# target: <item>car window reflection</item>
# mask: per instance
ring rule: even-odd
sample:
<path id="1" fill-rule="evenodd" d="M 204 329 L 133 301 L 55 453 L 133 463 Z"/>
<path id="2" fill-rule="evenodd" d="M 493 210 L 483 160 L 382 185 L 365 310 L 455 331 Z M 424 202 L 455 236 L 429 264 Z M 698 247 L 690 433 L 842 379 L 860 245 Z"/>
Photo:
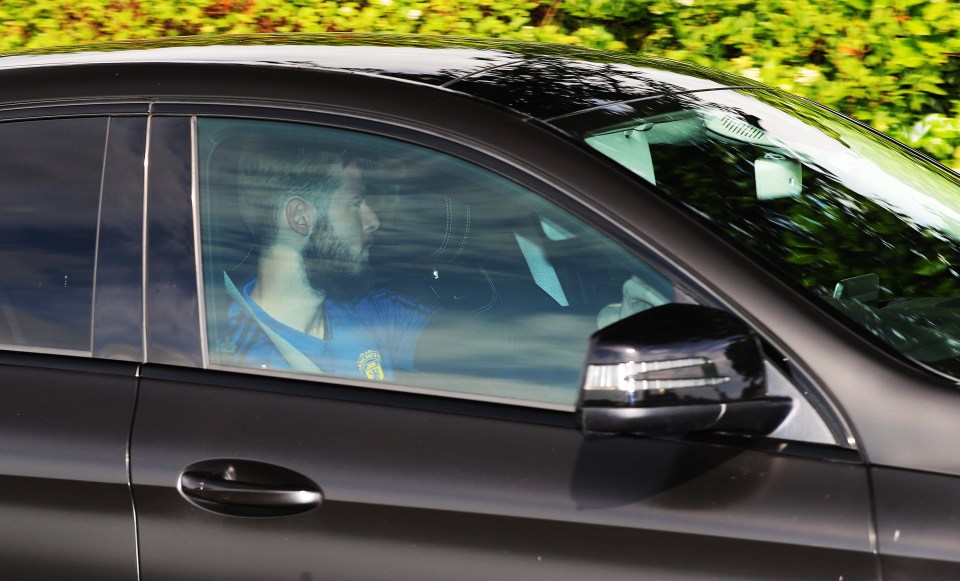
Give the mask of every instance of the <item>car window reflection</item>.
<path id="1" fill-rule="evenodd" d="M 97 219 L 107 126 L 107 118 L 77 118 L 0 123 L 0 199 L 4 200 L 0 220 L 0 344 L 16 348 L 75 351 L 88 354 L 91 350 L 91 317 L 93 302 L 95 256 L 97 243 Z"/>
<path id="2" fill-rule="evenodd" d="M 775 272 L 812 292 L 835 313 L 909 357 L 954 376 L 960 374 L 960 313 L 955 296 L 960 285 L 960 244 L 960 181 L 946 170 L 836 114 L 806 102 L 769 91 L 724 90 L 671 95 L 642 102 L 627 102 L 557 121 L 562 128 L 579 133 L 587 144 L 656 186 L 753 252 Z"/>
<path id="3" fill-rule="evenodd" d="M 379 137 L 341 130 L 275 122 L 199 119 L 201 218 L 209 360 L 215 365 L 378 381 L 480 397 L 573 405 L 588 337 L 600 326 L 674 299 L 674 285 L 626 250 L 532 192 L 504 178 L 440 152 Z"/>

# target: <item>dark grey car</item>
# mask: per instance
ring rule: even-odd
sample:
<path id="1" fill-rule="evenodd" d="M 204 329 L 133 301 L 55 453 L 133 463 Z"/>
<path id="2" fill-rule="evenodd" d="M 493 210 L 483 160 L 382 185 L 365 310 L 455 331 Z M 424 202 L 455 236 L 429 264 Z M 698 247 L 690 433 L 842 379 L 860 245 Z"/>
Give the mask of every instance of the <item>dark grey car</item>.
<path id="1" fill-rule="evenodd" d="M 585 578 L 952 579 L 960 575 L 960 389 L 960 252 L 960 184 L 955 173 L 821 106 L 739 78 L 663 60 L 563 48 L 461 39 L 334 35 L 227 38 L 94 47 L 85 51 L 0 57 L 0 504 L 0 571 L 10 579 L 581 579 Z M 381 302 L 344 302 L 357 310 L 402 303 L 406 342 L 367 328 L 380 343 L 348 355 L 305 356 L 300 336 L 265 314 L 250 315 L 270 338 L 245 344 L 238 305 L 253 304 L 268 255 L 251 233 L 243 189 L 245 158 L 335 148 L 364 168 L 362 207 L 377 234 L 361 250 Z"/>

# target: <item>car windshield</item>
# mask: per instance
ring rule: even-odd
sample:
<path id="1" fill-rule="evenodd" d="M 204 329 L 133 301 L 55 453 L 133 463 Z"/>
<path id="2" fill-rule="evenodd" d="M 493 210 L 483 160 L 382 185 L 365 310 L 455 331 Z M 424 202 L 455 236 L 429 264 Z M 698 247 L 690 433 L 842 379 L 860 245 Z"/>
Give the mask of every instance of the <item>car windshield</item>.
<path id="1" fill-rule="evenodd" d="M 580 137 L 590 146 L 640 176 L 754 252 L 781 275 L 807 289 L 858 326 L 904 354 L 942 372 L 960 378 L 960 183 L 954 174 L 901 145 L 813 103 L 773 91 L 747 89 L 702 91 L 615 104 L 554 120 L 555 125 Z"/>

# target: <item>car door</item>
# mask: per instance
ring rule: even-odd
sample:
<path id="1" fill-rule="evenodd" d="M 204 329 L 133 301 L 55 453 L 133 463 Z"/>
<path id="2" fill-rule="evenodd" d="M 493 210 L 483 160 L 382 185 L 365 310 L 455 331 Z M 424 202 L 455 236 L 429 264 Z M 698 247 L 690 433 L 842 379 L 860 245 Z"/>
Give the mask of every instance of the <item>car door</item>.
<path id="1" fill-rule="evenodd" d="M 794 399 L 809 428 L 771 438 L 670 438 L 584 436 L 576 420 L 577 385 L 588 338 L 602 314 L 623 315 L 623 283 L 635 276 L 647 282 L 647 303 L 710 300 L 703 287 L 656 251 L 606 221 L 599 204 L 574 201 L 593 186 L 608 195 L 637 195 L 634 183 L 600 173 L 604 167 L 552 136 L 483 106 L 454 101 L 467 109 L 427 132 L 377 121 L 289 111 L 208 107 L 197 117 L 159 107 L 152 121 L 148 216 L 147 361 L 142 373 L 131 451 L 131 472 L 138 519 L 142 578 L 200 579 L 441 578 L 875 578 L 876 572 L 866 468 L 845 437 L 842 419 L 813 395 L 817 389 L 769 343 L 770 379 Z M 245 365 L 223 324 L 230 300 L 223 292 L 223 273 L 244 282 L 258 273 L 255 245 L 243 237 L 241 210 L 224 202 L 238 184 L 217 160 L 217 149 L 258 142 L 259 132 L 362 151 L 375 170 L 369 195 L 378 198 L 380 283 L 399 289 L 433 313 L 408 370 L 368 375 L 359 357 L 357 373 L 317 374 L 286 363 Z M 483 140 L 513 131 L 496 158 L 484 152 Z M 684 226 L 670 211 L 651 202 L 651 209 Z M 419 125 L 428 127 L 430 117 L 418 104 Z M 471 135 L 471 147 L 444 134 Z M 682 245 L 696 243 L 678 233 Z"/>
<path id="2" fill-rule="evenodd" d="M 29 110 L 5 109 L 0 124 L 0 313 L 0 509 L 0 569 L 6 579 L 75 579 L 136 578 L 136 538 L 127 467 L 127 445 L 136 394 L 136 372 L 141 356 L 140 287 L 143 154 L 146 142 L 146 117 L 132 115 L 137 107 L 36 107 Z"/>

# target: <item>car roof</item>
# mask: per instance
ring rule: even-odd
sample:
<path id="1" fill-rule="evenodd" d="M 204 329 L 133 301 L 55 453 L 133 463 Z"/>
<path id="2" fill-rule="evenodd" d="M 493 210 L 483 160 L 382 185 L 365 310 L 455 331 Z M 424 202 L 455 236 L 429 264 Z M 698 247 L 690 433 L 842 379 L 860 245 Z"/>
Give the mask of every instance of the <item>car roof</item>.
<path id="1" fill-rule="evenodd" d="M 543 121 L 597 107 L 661 94 L 735 87 L 763 87 L 745 78 L 681 62 L 647 56 L 607 52 L 567 46 L 488 39 L 427 35 L 393 35 L 346 33 L 319 34 L 273 34 L 185 37 L 147 41 L 129 41 L 32 50 L 0 55 L 0 71 L 42 67 L 69 67 L 97 64 L 161 63 L 225 64 L 337 71 L 390 78 L 450 89 L 489 101 Z"/>

